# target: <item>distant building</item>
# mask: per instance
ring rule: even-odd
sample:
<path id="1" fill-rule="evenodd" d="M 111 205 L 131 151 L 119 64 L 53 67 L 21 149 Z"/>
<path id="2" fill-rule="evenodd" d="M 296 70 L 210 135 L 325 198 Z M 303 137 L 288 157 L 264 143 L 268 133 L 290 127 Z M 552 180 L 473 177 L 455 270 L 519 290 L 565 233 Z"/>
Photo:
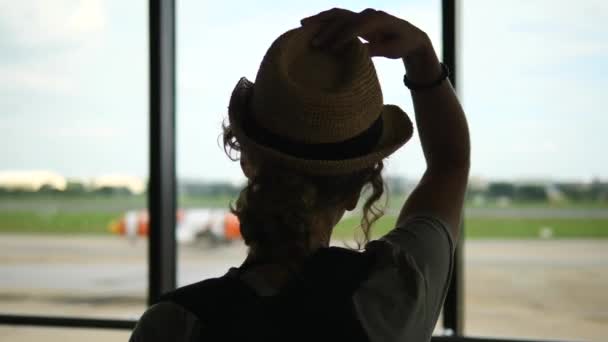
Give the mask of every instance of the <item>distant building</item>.
<path id="1" fill-rule="evenodd" d="M 50 171 L 46 171 L 0 171 L 0 187 L 9 190 L 13 190 L 29 191 L 33 192 L 41 190 L 43 188 L 49 188 L 61 191 L 65 190 L 67 186 L 67 182 L 66 178 L 56 173 Z"/>
<path id="2" fill-rule="evenodd" d="M 141 194 L 145 192 L 146 188 L 146 183 L 141 178 L 133 176 L 114 174 L 111 174 L 93 178 L 89 184 L 91 190 L 96 190 L 106 188 L 122 188 L 127 189 L 133 194 Z"/>
<path id="3" fill-rule="evenodd" d="M 80 179 L 80 180 L 69 179 L 55 172 L 44 170 L 36 170 L 34 171 L 0 171 L 0 189 L 11 191 L 16 191 L 35 192 L 52 190 L 61 192 L 68 191 L 73 191 L 75 187 L 81 191 L 96 191 L 102 189 L 125 189 L 133 194 L 140 194 L 145 192 L 146 188 L 146 184 L 144 180 L 138 177 L 125 175 L 112 174 L 93 178 L 89 180 Z"/>

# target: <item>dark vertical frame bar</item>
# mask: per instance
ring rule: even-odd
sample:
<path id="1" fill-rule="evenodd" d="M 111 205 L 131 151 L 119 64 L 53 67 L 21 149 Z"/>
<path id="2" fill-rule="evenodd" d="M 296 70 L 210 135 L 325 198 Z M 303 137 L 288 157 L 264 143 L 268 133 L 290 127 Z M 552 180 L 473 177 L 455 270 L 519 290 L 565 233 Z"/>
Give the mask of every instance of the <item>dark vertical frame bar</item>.
<path id="1" fill-rule="evenodd" d="M 443 310 L 443 325 L 445 330 L 456 336 L 463 336 L 464 332 L 464 274 L 463 263 L 464 223 L 461 222 L 462 234 L 455 253 L 453 273 Z M 442 59 L 451 71 L 450 81 L 457 91 L 457 51 L 458 47 L 457 43 L 458 31 L 458 0 L 442 0 L 442 33 L 443 55 Z"/>
<path id="2" fill-rule="evenodd" d="M 148 253 L 148 280 L 149 284 L 148 301 L 150 305 L 156 302 L 162 293 L 172 290 L 176 287 L 176 243 L 175 239 L 176 209 L 175 141 L 175 0 L 149 0 L 149 34 L 150 80 L 149 97 L 150 125 L 150 176 L 148 194 L 148 206 L 150 221 L 150 231 Z"/>

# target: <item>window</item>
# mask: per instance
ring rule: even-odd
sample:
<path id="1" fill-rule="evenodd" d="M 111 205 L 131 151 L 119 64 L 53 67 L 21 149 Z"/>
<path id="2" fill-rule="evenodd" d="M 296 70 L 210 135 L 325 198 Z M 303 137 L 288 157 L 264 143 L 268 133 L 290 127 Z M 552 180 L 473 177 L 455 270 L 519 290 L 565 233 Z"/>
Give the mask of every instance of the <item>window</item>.
<path id="1" fill-rule="evenodd" d="M 148 99 L 147 6 L 145 1 L 53 1 L 30 1 L 0 3 L 0 106 L 3 110 L 0 119 L 0 216 L 0 307 L 3 314 L 16 314 L 108 318 L 136 318 L 146 306 L 147 271 L 146 242 L 136 236 L 145 233 L 146 188 L 148 163 Z M 2 327 L 12 336 L 19 337 L 22 330 Z"/>
<path id="2" fill-rule="evenodd" d="M 606 165 L 599 128 L 606 123 L 598 101 L 607 81 L 597 76 L 606 68 L 606 33 L 602 26 L 608 10 L 600 0 L 556 6 L 548 1 L 501 4 L 469 0 L 461 2 L 458 86 L 471 126 L 475 151 L 465 226 L 466 334 L 496 337 L 579 339 L 598 341 L 606 332 L 606 301 L 601 291 L 608 285 L 606 234 Z M 55 1 L 53 8 L 40 1 L 31 0 L 17 4 L 0 4 L 0 84 L 1 128 L 0 193 L 0 313 L 112 318 L 134 318 L 145 309 L 145 194 L 147 173 L 146 116 L 147 63 L 144 2 L 94 1 Z M 208 222 L 221 215 L 244 181 L 237 166 L 229 162 L 215 142 L 233 85 L 243 74 L 252 80 L 265 49 L 278 34 L 296 25 L 301 16 L 336 6 L 359 10 L 370 5 L 362 2 L 256 3 L 255 7 L 237 3 L 203 3 L 181 0 L 178 4 L 178 146 L 179 206 L 176 237 L 179 242 L 179 286 L 221 274 L 242 261 L 246 251 L 243 244 Z M 424 168 L 419 143 L 415 139 L 388 162 L 386 178 L 392 190 L 387 217 L 377 224 L 376 235 L 390 228 L 399 206 Z M 439 1 L 402 4 L 387 2 L 373 5 L 415 23 L 428 32 L 441 56 Z M 379 60 L 376 64 L 387 103 L 396 103 L 413 115 L 408 93 L 401 83 L 402 67 L 397 63 Z M 23 340 L 60 333 L 65 339 L 64 329 L 0 327 L 0 334 Z M 341 222 L 336 243 L 351 239 L 354 217 Z M 108 232 L 135 232 L 130 243 Z M 102 338 L 127 338 L 125 332 L 103 332 Z M 90 324 L 128 328 L 129 321 Z M 68 333 L 76 338 L 84 332 L 71 328 Z M 200 229 L 182 229 L 193 224 Z"/>
<path id="3" fill-rule="evenodd" d="M 608 87 L 607 73 L 608 31 L 604 22 L 608 15 L 608 7 L 601 1 L 566 2 L 544 1 L 525 1 L 493 2 L 466 0 L 461 3 L 461 62 L 459 87 L 471 127 L 474 150 L 469 208 L 467 212 L 465 254 L 465 331 L 467 335 L 569 340 L 603 341 L 608 331 L 607 300 L 604 290 L 608 284 L 608 214 L 608 158 L 604 150 L 604 128 L 608 123 L 602 102 Z"/>
<path id="4" fill-rule="evenodd" d="M 264 53 L 276 37 L 287 30 L 298 26 L 301 18 L 335 7 L 341 7 L 359 11 L 371 5 L 363 1 L 349 2 L 318 1 L 297 3 L 289 2 L 264 1 L 252 3 L 238 2 L 203 2 L 184 0 L 177 2 L 178 21 L 177 52 L 178 103 L 177 118 L 177 169 L 180 194 L 178 204 L 183 213 L 178 223 L 179 263 L 178 282 L 180 286 L 225 273 L 230 266 L 239 266 L 246 256 L 246 248 L 240 239 L 233 242 L 219 223 L 226 212 L 230 201 L 236 198 L 245 180 L 238 164 L 230 161 L 226 156 L 220 144 L 221 125 L 227 114 L 227 107 L 230 95 L 239 78 L 245 76 L 253 82 Z M 387 175 L 395 194 L 390 200 L 390 214 L 376 225 L 376 236 L 386 232 L 394 221 L 398 210 L 404 199 L 404 193 L 411 182 L 421 175 L 424 168 L 424 161 L 417 137 L 413 138 L 406 148 L 391 158 L 387 167 Z M 441 55 L 441 14 L 439 1 L 412 2 L 407 4 L 385 1 L 372 3 L 374 7 L 411 21 L 426 31 L 433 40 L 437 53 Z M 385 102 L 397 104 L 413 115 L 409 92 L 402 83 L 404 68 L 401 61 L 376 59 L 375 63 L 383 89 Z M 334 243 L 340 244 L 354 239 L 354 229 L 358 224 L 358 214 L 345 219 L 337 230 Z"/>

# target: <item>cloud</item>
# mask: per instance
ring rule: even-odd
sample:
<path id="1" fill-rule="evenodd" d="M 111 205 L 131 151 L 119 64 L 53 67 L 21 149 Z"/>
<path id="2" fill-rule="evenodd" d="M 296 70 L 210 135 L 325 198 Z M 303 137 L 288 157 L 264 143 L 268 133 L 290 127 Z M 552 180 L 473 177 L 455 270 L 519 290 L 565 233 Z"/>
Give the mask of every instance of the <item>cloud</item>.
<path id="1" fill-rule="evenodd" d="M 104 29 L 106 22 L 102 0 L 36 0 L 20 1 L 0 0 L 0 33 L 4 41 L 14 48 L 21 49 L 33 49 L 72 46 L 77 46 L 90 40 L 94 35 L 98 34 Z"/>
<path id="2" fill-rule="evenodd" d="M 473 147 L 473 174 L 492 176 L 512 177 L 518 175 L 551 175 L 559 177 L 587 177 L 592 171 L 608 175 L 608 160 L 601 152 L 601 127 L 608 125 L 608 121 L 600 104 L 608 84 L 602 75 L 608 73 L 608 27 L 604 24 L 608 19 L 608 2 L 592 0 L 582 2 L 532 1 L 522 0 L 505 2 L 466 0 L 461 5 L 461 65 L 458 85 L 471 128 Z"/>
<path id="3" fill-rule="evenodd" d="M 548 112 L 569 112 L 580 111 L 582 106 L 589 112 L 597 111 L 597 104 L 590 108 L 590 98 L 598 99 L 603 97 L 601 86 L 607 81 L 600 76 L 608 72 L 608 27 L 604 24 L 608 19 L 608 3 L 594 0 L 557 5 L 555 1 L 510 1 L 506 3 L 468 0 L 464 2 L 462 9 L 461 61 L 463 66 L 459 85 L 466 102 L 482 103 L 493 110 L 506 107 L 510 109 L 514 103 L 524 104 L 523 110 L 540 108 Z"/>
<path id="4" fill-rule="evenodd" d="M 490 69 L 492 77 L 497 74 L 501 76 L 514 70 L 525 78 L 529 71 L 550 69 L 566 60 L 583 58 L 591 56 L 608 56 L 608 43 L 605 38 L 608 34 L 608 28 L 604 24 L 608 19 L 608 3 L 594 0 L 557 5 L 555 1 L 524 1 L 494 2 L 469 0 L 464 2 L 461 12 L 461 36 L 463 59 L 476 68 L 467 71 L 485 73 Z M 554 73 L 560 69 L 552 69 Z"/>
<path id="5" fill-rule="evenodd" d="M 32 64 L 28 66 L 18 65 L 0 65 L 0 91 L 4 91 L 8 92 L 17 89 L 22 92 L 30 93 L 41 92 L 55 94 L 67 94 L 73 92 L 77 87 L 73 79 L 63 77 L 54 69 L 39 66 L 39 65 Z"/>
<path id="6" fill-rule="evenodd" d="M 105 31 L 106 25 L 104 2 L 100 0 L 48 0 L 16 1 L 0 0 L 0 50 L 4 52 L 0 57 L 0 91 L 6 92 L 32 94 L 32 92 L 52 95 L 73 93 L 78 87 L 78 73 L 73 71 L 83 62 L 83 56 L 91 56 L 91 51 L 94 51 Z"/>

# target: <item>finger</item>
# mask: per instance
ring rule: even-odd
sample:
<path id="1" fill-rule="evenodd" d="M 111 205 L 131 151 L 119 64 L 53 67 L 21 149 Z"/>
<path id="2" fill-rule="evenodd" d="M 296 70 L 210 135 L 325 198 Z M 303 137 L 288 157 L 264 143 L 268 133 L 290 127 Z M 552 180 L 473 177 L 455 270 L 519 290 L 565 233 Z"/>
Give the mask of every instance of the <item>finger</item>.
<path id="1" fill-rule="evenodd" d="M 336 33 L 332 38 L 332 49 L 339 49 L 343 47 L 354 39 L 359 36 L 369 41 L 370 39 L 374 37 L 379 25 L 381 21 L 377 16 L 373 10 L 367 10 L 357 15 L 357 18 L 348 25 L 344 27 L 344 29 Z"/>
<path id="2" fill-rule="evenodd" d="M 333 19 L 335 16 L 345 12 L 351 12 L 349 11 L 344 9 L 338 8 L 332 8 L 334 9 L 327 10 L 319 13 L 315 15 L 304 18 L 300 21 L 302 26 L 315 23 L 325 22 Z"/>
<path id="3" fill-rule="evenodd" d="M 377 42 L 370 42 L 363 45 L 368 49 L 368 53 L 370 57 L 374 57 L 379 56 L 385 57 L 393 59 L 397 58 L 401 58 L 403 55 L 403 47 L 395 42 L 385 41 L 381 41 Z"/>
<path id="4" fill-rule="evenodd" d="M 382 56 L 383 51 L 383 47 L 381 44 L 367 43 L 363 43 L 364 47 L 367 48 L 369 56 L 372 57 L 378 56 Z"/>
<path id="5" fill-rule="evenodd" d="M 323 25 L 318 33 L 314 37 L 312 42 L 314 46 L 319 47 L 324 47 L 328 46 L 332 38 L 339 32 L 344 29 L 345 26 L 349 24 L 343 18 L 334 19 L 334 20 Z"/>

